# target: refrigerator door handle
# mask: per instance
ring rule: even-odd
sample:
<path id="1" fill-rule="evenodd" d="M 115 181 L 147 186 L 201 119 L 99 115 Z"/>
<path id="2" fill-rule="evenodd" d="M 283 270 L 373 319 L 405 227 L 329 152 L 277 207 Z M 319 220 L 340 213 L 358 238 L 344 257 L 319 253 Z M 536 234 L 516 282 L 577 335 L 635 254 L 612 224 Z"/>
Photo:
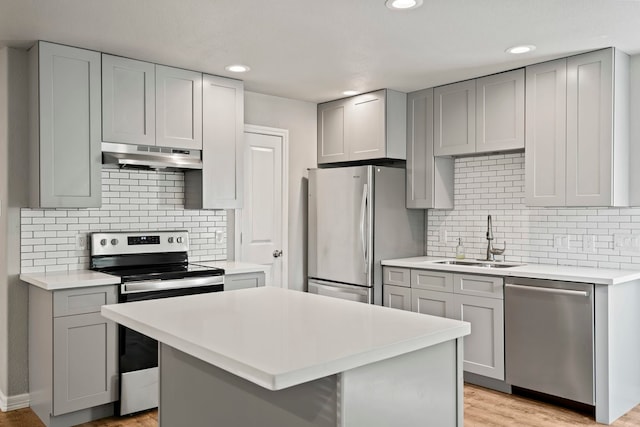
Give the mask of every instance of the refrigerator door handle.
<path id="1" fill-rule="evenodd" d="M 360 234 L 362 246 L 363 254 L 364 267 L 365 275 L 367 272 L 367 249 L 365 232 L 366 210 L 367 199 L 368 189 L 368 185 L 364 183 L 363 189 L 361 205 L 360 222 Z"/>

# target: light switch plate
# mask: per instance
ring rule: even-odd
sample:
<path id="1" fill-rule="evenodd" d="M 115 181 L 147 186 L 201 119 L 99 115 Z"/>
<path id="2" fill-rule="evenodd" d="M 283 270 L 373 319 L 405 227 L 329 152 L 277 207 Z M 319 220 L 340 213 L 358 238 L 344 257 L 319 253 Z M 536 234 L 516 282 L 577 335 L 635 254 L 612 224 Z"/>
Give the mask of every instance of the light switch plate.
<path id="1" fill-rule="evenodd" d="M 596 253 L 596 236 L 594 235 L 584 235 L 583 238 L 583 252 L 588 253 Z"/>

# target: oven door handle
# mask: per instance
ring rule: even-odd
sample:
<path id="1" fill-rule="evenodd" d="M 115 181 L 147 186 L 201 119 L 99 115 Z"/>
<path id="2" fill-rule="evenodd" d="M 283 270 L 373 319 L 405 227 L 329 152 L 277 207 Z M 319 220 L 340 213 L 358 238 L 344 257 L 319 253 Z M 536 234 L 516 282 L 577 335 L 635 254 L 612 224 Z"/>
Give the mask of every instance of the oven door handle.
<path id="1" fill-rule="evenodd" d="M 199 287 L 220 284 L 224 284 L 224 276 L 208 276 L 204 277 L 198 277 L 167 280 L 148 280 L 128 282 L 121 284 L 121 293 L 126 294 L 144 292 L 149 292 L 165 290 L 186 288 Z"/>

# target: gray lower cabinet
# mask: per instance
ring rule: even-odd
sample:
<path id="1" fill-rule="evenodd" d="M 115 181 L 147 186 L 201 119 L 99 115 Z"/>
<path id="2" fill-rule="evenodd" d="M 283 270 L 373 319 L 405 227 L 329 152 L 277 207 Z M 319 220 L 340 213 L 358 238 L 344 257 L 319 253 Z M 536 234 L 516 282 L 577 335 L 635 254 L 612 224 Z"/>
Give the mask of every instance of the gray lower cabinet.
<path id="1" fill-rule="evenodd" d="M 252 273 L 228 274 L 225 275 L 224 289 L 225 291 L 265 286 L 265 272 L 254 272 Z"/>
<path id="2" fill-rule="evenodd" d="M 404 310 L 411 311 L 411 289 L 407 287 L 390 285 L 383 285 L 383 306 Z"/>
<path id="3" fill-rule="evenodd" d="M 70 426 L 112 415 L 119 392 L 117 331 L 116 324 L 100 315 L 100 306 L 117 302 L 117 286 L 104 286 L 53 291 L 47 291 L 30 285 L 29 294 L 29 385 L 32 408 L 46 426 Z"/>
<path id="4" fill-rule="evenodd" d="M 203 115 L 202 170 L 185 171 L 185 207 L 189 209 L 242 209 L 243 201 L 244 130 L 244 86 L 242 81 L 208 75 L 203 75 L 202 107 Z"/>
<path id="5" fill-rule="evenodd" d="M 503 300 L 499 299 L 458 294 L 454 294 L 453 318 L 471 323 L 472 333 L 464 338 L 464 370 L 473 373 L 500 380 L 505 380 L 504 333 L 504 315 Z"/>
<path id="6" fill-rule="evenodd" d="M 101 207 L 101 56 L 98 52 L 40 41 L 29 51 L 30 71 L 30 206 L 37 208 L 84 208 Z"/>
<path id="7" fill-rule="evenodd" d="M 440 271 L 391 267 L 383 266 L 384 306 L 412 311 L 420 313 L 466 321 L 471 323 L 471 335 L 464 337 L 464 371 L 503 381 L 505 377 L 504 334 L 504 278 L 497 276 L 489 276 L 470 274 L 456 274 Z M 408 271 L 410 276 L 410 286 L 390 285 L 389 278 L 400 278 L 399 272 Z M 396 279 L 396 283 L 404 283 Z"/>

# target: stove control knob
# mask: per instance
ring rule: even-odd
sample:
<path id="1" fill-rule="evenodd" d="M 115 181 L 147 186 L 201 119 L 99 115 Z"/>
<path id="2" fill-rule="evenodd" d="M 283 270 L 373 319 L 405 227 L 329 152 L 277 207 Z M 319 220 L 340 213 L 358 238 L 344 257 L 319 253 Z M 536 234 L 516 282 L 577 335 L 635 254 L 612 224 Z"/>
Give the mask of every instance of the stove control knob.
<path id="1" fill-rule="evenodd" d="M 111 244 L 115 246 L 116 245 L 118 244 L 118 240 L 114 238 L 114 239 L 111 240 Z"/>
<path id="2" fill-rule="evenodd" d="M 102 246 L 106 246 L 107 244 L 107 239 L 101 239 L 100 241 L 100 245 Z"/>
<path id="3" fill-rule="evenodd" d="M 183 238 L 181 237 L 177 237 L 177 243 L 183 243 Z"/>
<path id="4" fill-rule="evenodd" d="M 170 243 L 170 244 L 174 242 L 174 238 L 173 237 L 169 237 L 168 239 L 168 243 Z"/>

